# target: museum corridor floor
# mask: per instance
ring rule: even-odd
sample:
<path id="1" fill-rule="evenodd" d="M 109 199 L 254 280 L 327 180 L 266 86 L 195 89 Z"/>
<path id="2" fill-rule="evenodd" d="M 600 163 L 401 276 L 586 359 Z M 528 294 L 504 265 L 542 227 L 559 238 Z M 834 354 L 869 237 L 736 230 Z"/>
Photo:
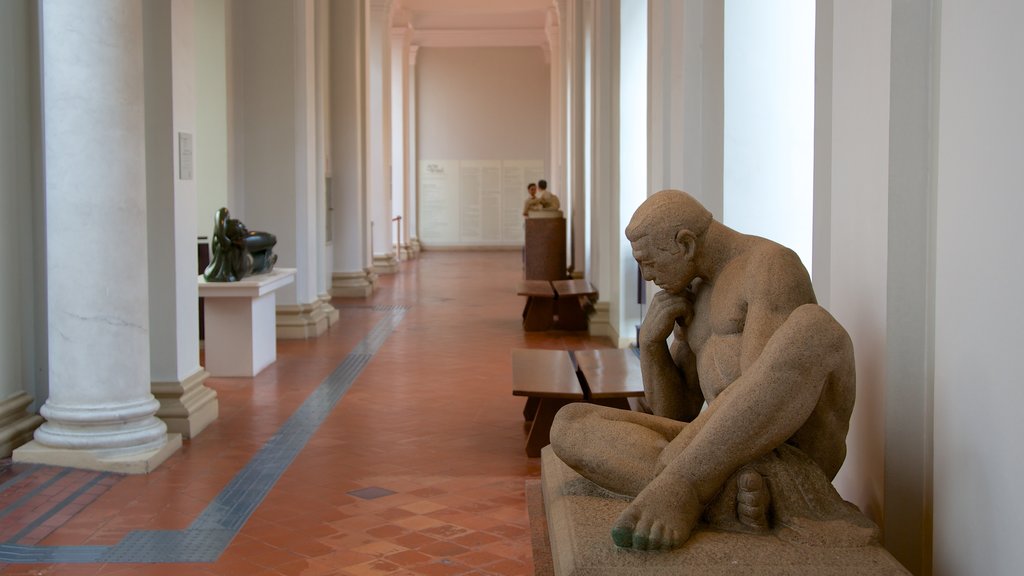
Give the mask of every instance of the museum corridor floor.
<path id="1" fill-rule="evenodd" d="M 514 293 L 521 272 L 519 251 L 423 253 L 419 259 L 401 263 L 399 274 L 382 277 L 377 291 L 367 300 L 333 300 L 341 319 L 317 340 L 278 342 L 278 360 L 255 378 L 210 378 L 206 384 L 218 392 L 220 417 L 150 475 L 122 476 L 0 461 L 0 574 L 246 575 L 493 574 L 509 575 L 534 573 L 524 483 L 540 475 L 539 460 L 524 455 L 523 399 L 511 396 L 511 348 L 604 348 L 610 341 L 572 332 L 523 332 L 520 325 L 523 300 Z"/>

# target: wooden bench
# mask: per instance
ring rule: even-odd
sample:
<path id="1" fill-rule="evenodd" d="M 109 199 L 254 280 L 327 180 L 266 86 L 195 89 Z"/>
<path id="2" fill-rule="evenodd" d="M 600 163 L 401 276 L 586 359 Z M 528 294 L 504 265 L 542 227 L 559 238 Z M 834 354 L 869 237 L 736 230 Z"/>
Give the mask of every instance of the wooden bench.
<path id="1" fill-rule="evenodd" d="M 522 314 L 524 331 L 541 331 L 551 329 L 578 331 L 588 329 L 588 319 L 587 310 L 592 299 L 596 299 L 598 292 L 587 280 L 522 280 L 517 285 L 517 294 L 528 298 Z"/>
<path id="2" fill-rule="evenodd" d="M 588 317 L 587 310 L 593 300 L 597 299 L 598 291 L 591 283 L 582 279 L 552 281 L 552 286 L 556 294 L 556 309 L 555 313 L 557 317 L 555 327 L 562 330 L 588 330 Z"/>
<path id="3" fill-rule="evenodd" d="M 584 394 L 570 356 L 563 350 L 512 349 L 512 367 L 513 395 L 528 397 L 524 411 L 524 417 L 530 424 L 526 447 L 528 457 L 539 457 L 541 449 L 549 443 L 550 428 L 555 414 L 561 407 L 571 402 L 584 401 Z"/>
<path id="4" fill-rule="evenodd" d="M 555 293 L 549 280 L 526 280 L 518 282 L 516 294 L 528 297 L 522 314 L 523 320 L 523 330 L 528 331 L 541 331 L 550 329 L 554 323 L 555 303 Z"/>
<path id="5" fill-rule="evenodd" d="M 644 396 L 638 358 L 634 351 L 613 349 L 573 351 L 525 349 L 512 349 L 513 395 L 527 397 L 523 412 L 529 431 L 525 449 L 529 457 L 539 457 L 541 449 L 550 442 L 550 428 L 557 410 L 568 403 L 584 401 L 624 409 L 630 409 L 628 398 Z"/>

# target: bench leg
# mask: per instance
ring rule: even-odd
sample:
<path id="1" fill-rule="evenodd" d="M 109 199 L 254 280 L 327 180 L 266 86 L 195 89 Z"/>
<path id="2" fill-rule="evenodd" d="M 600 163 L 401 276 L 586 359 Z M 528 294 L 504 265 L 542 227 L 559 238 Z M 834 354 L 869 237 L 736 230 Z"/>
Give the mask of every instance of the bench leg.
<path id="1" fill-rule="evenodd" d="M 535 397 L 528 397 L 525 404 L 523 411 L 524 420 L 529 422 L 533 420 L 539 403 L 540 399 Z"/>
<path id="2" fill-rule="evenodd" d="M 526 445 L 526 452 L 529 457 L 540 457 L 541 449 L 550 443 L 550 429 L 555 415 L 561 407 L 572 402 L 572 400 L 545 398 L 539 398 L 538 406 L 533 419 Z"/>
<path id="3" fill-rule="evenodd" d="M 583 307 L 582 298 L 578 296 L 569 296 L 557 299 L 557 311 L 558 319 L 556 325 L 557 329 L 573 331 L 586 330 L 588 327 L 588 319 Z"/>
<path id="4" fill-rule="evenodd" d="M 554 312 L 553 299 L 549 298 L 529 297 L 524 312 L 523 327 L 525 331 L 539 331 L 548 330 L 551 326 L 553 320 Z"/>

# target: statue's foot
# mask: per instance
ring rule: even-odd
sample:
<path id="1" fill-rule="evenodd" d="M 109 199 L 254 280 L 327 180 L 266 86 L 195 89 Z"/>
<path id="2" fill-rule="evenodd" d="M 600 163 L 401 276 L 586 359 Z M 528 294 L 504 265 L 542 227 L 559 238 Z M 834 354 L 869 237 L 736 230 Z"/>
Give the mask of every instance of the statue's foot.
<path id="1" fill-rule="evenodd" d="M 641 550 L 670 550 L 679 547 L 687 540 L 701 515 L 702 507 L 692 489 L 682 481 L 672 482 L 663 475 L 658 477 L 640 493 L 619 517 L 612 528 L 612 538 L 616 545 L 620 547 Z"/>
<path id="2" fill-rule="evenodd" d="M 765 531 L 769 530 L 768 513 L 770 501 L 770 495 L 764 477 L 758 472 L 751 468 L 744 468 L 737 476 L 736 512 L 738 521 L 743 525 L 758 531 Z"/>

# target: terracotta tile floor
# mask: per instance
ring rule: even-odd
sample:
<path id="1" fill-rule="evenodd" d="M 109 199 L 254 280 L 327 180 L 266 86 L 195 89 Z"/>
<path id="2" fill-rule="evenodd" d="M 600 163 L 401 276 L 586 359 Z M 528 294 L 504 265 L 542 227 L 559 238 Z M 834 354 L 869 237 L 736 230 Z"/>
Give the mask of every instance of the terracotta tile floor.
<path id="1" fill-rule="evenodd" d="M 0 574 L 349 575 L 533 574 L 524 482 L 539 475 L 539 460 L 525 457 L 521 398 L 511 396 L 511 348 L 609 348 L 609 340 L 572 332 L 523 333 L 520 324 L 523 301 L 513 289 L 521 274 L 519 251 L 491 252 L 426 252 L 417 260 L 402 262 L 398 274 L 382 277 L 377 292 L 368 300 L 334 300 L 341 318 L 323 337 L 309 341 L 278 341 L 278 361 L 255 378 L 211 378 L 206 383 L 219 392 L 220 418 L 149 476 L 123 476 L 0 462 L 0 544 L 16 551 L 57 550 L 52 564 L 0 563 Z M 121 550 L 132 531 L 145 531 L 152 546 L 127 557 L 148 559 L 143 563 L 64 561 L 97 550 Z M 234 491 L 251 507 L 226 513 L 235 528 L 194 532 L 225 494 Z M 363 359 L 334 408 L 313 392 L 345 370 L 335 368 L 354 359 Z M 179 562 L 187 534 L 224 538 L 208 562 Z M 277 470 L 278 477 L 247 473 L 269 450 L 291 441 L 295 446 L 292 456 L 271 456 L 260 470 Z M 319 410 L 321 424 L 309 419 Z M 374 335 L 387 337 L 368 346 Z"/>

